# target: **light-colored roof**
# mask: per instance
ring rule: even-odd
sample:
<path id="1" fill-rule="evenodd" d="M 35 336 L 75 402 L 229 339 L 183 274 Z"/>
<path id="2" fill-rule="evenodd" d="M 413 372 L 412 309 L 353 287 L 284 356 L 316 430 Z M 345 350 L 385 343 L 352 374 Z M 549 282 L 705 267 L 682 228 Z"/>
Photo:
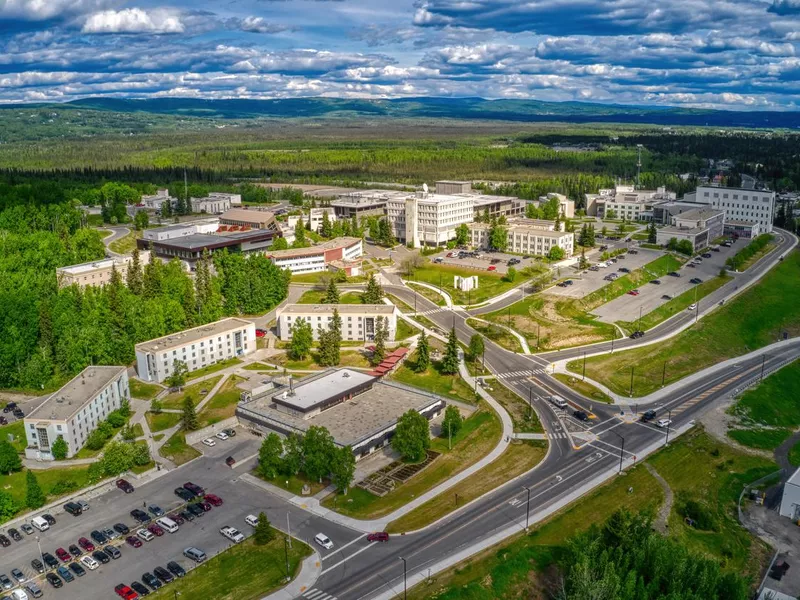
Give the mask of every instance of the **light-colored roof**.
<path id="1" fill-rule="evenodd" d="M 229 220 L 254 223 L 267 224 L 274 221 L 274 215 L 272 212 L 238 208 L 231 208 L 223 213 L 220 217 L 220 221 Z"/>
<path id="2" fill-rule="evenodd" d="M 180 347 L 193 342 L 210 337 L 226 333 L 232 330 L 253 325 L 250 321 L 234 317 L 230 317 L 222 320 L 172 334 L 140 343 L 135 346 L 136 351 L 151 352 L 162 351 L 176 347 Z"/>
<path id="3" fill-rule="evenodd" d="M 126 366 L 89 366 L 57 391 L 52 394 L 40 405 L 25 417 L 25 421 L 48 420 L 67 420 L 100 393 L 107 386 L 126 371 Z"/>
<path id="4" fill-rule="evenodd" d="M 118 269 L 126 267 L 128 263 L 132 260 L 132 256 L 124 256 L 120 257 L 115 257 L 81 264 L 62 267 L 56 269 L 56 273 L 66 273 L 76 275 L 92 272 L 105 269 L 110 269 L 112 265 L 116 265 Z M 143 265 L 149 258 L 149 251 L 140 251 L 140 261 Z"/>
<path id="5" fill-rule="evenodd" d="M 719 215 L 723 215 L 724 211 L 706 207 L 707 208 L 699 208 L 691 209 L 680 214 L 674 215 L 674 218 L 679 221 L 683 220 L 698 221 L 703 221 Z"/>
<path id="6" fill-rule="evenodd" d="M 341 237 L 329 241 L 319 245 L 307 248 L 280 250 L 267 250 L 266 255 L 271 258 L 280 259 L 293 258 L 307 256 L 313 256 L 321 254 L 327 251 L 343 248 L 348 248 L 362 241 L 361 238 L 351 237 Z"/>
<path id="7" fill-rule="evenodd" d="M 789 478 L 787 481 L 787 484 L 791 484 L 793 485 L 800 486 L 800 468 L 798 468 Z"/>
<path id="8" fill-rule="evenodd" d="M 347 394 L 349 390 L 356 388 L 371 381 L 375 378 L 363 372 L 346 368 L 341 369 L 331 369 L 313 377 L 302 380 L 293 386 L 293 394 L 285 390 L 273 396 L 273 400 L 278 400 L 282 403 L 293 407 L 300 411 L 305 412 L 330 399 L 337 398 Z"/>
<path id="9" fill-rule="evenodd" d="M 454 194 L 454 196 L 472 199 L 475 206 L 478 207 L 487 206 L 492 204 L 508 202 L 515 202 L 524 203 L 525 201 L 517 197 L 507 196 L 501 196 L 485 194 L 464 193 L 462 194 Z"/>
<path id="10" fill-rule="evenodd" d="M 395 305 L 379 304 L 289 304 L 278 310 L 276 315 L 289 314 L 332 314 L 335 307 L 340 314 L 365 314 L 388 315 L 393 314 L 396 309 Z"/>
<path id="11" fill-rule="evenodd" d="M 724 225 L 728 225 L 744 227 L 752 227 L 758 225 L 758 223 L 753 221 L 741 220 L 726 220 Z"/>

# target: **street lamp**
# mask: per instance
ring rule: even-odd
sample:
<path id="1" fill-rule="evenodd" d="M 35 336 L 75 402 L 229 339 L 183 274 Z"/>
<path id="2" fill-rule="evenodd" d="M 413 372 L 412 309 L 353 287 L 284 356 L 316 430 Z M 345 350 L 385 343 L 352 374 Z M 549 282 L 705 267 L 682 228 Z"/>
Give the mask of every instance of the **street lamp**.
<path id="1" fill-rule="evenodd" d="M 612 433 L 618 436 L 621 440 L 620 456 L 619 471 L 621 474 L 623 463 L 624 445 L 625 441 L 623 436 L 615 431 L 611 430 L 608 430 Z"/>
<path id="2" fill-rule="evenodd" d="M 36 536 L 35 540 L 36 539 L 38 550 L 39 550 L 40 558 L 42 565 L 44 566 L 43 554 L 42 551 L 40 541 L 40 537 Z"/>
<path id="3" fill-rule="evenodd" d="M 403 568 L 404 590 L 404 600 L 407 600 L 407 562 L 405 558 L 401 557 L 399 557 L 403 562 Z"/>
<path id="4" fill-rule="evenodd" d="M 672 409 L 668 410 L 668 419 L 666 429 L 666 436 L 665 445 L 668 445 L 670 429 L 671 421 L 671 410 Z"/>
<path id="5" fill-rule="evenodd" d="M 530 487 L 524 486 L 524 490 L 525 489 L 527 493 L 526 510 L 526 520 L 525 531 L 527 532 L 529 528 L 529 523 L 530 501 L 530 491 L 531 493 Z"/>
<path id="6" fill-rule="evenodd" d="M 585 377 L 586 359 L 586 353 L 584 350 L 583 357 L 583 366 L 582 381 L 585 381 Z"/>

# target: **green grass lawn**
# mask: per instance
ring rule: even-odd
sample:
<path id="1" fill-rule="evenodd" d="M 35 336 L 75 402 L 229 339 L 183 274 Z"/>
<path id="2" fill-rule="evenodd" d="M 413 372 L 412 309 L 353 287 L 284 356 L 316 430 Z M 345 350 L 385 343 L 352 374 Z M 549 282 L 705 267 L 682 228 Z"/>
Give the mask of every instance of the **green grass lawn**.
<path id="1" fill-rule="evenodd" d="M 275 539 L 265 545 L 258 545 L 250 538 L 213 557 L 152 595 L 156 599 L 172 600 L 178 596 L 189 599 L 200 598 L 207 600 L 254 600 L 264 597 L 284 585 L 284 579 L 287 575 L 284 536 L 275 530 Z M 295 538 L 288 553 L 290 574 L 292 578 L 299 572 L 300 563 L 311 554 L 311 548 Z M 243 525 L 236 525 L 241 529 Z"/>
<path id="2" fill-rule="evenodd" d="M 639 327 L 643 331 L 650 329 L 661 323 L 674 315 L 687 309 L 690 305 L 699 301 L 713 292 L 733 278 L 727 275 L 723 277 L 717 276 L 704 282 L 666 302 L 646 315 L 642 317 Z M 636 330 L 637 322 L 616 321 L 626 331 L 632 332 Z"/>
<path id="3" fill-rule="evenodd" d="M 181 391 L 171 393 L 167 395 L 161 400 L 162 408 L 173 409 L 181 409 L 183 406 L 184 398 L 188 396 L 192 398 L 195 407 L 206 395 L 201 393 L 204 389 L 208 393 L 222 379 L 223 375 L 219 375 L 214 377 L 198 382 L 183 387 Z"/>
<path id="4" fill-rule="evenodd" d="M 237 387 L 237 383 L 245 379 L 235 376 L 231 376 L 201 410 L 198 416 L 201 428 L 212 425 L 230 417 L 234 416 L 235 410 L 241 394 L 241 390 Z"/>
<path id="5" fill-rule="evenodd" d="M 297 302 L 299 304 L 322 304 L 326 294 L 326 290 L 310 290 L 303 293 L 303 294 Z M 361 294 L 357 292 L 345 292 L 340 293 L 339 304 L 361 304 Z"/>
<path id="6" fill-rule="evenodd" d="M 773 450 L 791 435 L 792 430 L 783 428 L 749 428 L 745 429 L 732 429 L 727 432 L 728 436 L 744 446 L 758 449 Z"/>
<path id="7" fill-rule="evenodd" d="M 142 427 L 141 423 L 137 423 L 132 426 L 134 434 L 138 437 L 142 437 L 144 434 L 143 425 Z"/>
<path id="8" fill-rule="evenodd" d="M 330 481 L 326 478 L 321 482 L 308 479 L 303 473 L 291 476 L 280 475 L 273 479 L 264 478 L 257 470 L 252 473 L 258 477 L 276 486 L 291 492 L 297 496 L 302 496 L 302 491 L 304 486 L 308 485 L 311 491 L 311 496 L 323 490 L 329 485 Z"/>
<path id="9" fill-rule="evenodd" d="M 792 338 L 800 333 L 800 307 L 795 299 L 800 293 L 800 253 L 792 253 L 757 284 L 738 297 L 712 313 L 690 328 L 660 344 L 590 358 L 586 360 L 587 377 L 602 383 L 617 393 L 628 394 L 631 370 L 634 369 L 633 396 L 647 395 L 660 387 L 663 367 L 666 361 L 666 384 L 671 383 L 699 370 L 764 346 L 780 339 L 785 330 Z M 582 361 L 571 361 L 567 368 L 576 373 L 581 373 Z"/>
<path id="10" fill-rule="evenodd" d="M 12 444 L 18 453 L 24 453 L 27 443 L 24 427 L 24 421 L 19 420 L 0 427 L 0 439 L 7 441 L 9 439 L 8 435 L 10 434 L 14 436 L 14 440 Z"/>
<path id="11" fill-rule="evenodd" d="M 420 330 L 418 328 L 414 327 L 402 319 L 398 318 L 397 321 L 397 326 L 395 338 L 395 341 L 400 342 L 420 333 Z"/>
<path id="12" fill-rule="evenodd" d="M 376 496 L 360 488 L 351 487 L 347 495 L 336 493 L 330 495 L 321 502 L 325 507 L 334 509 L 343 514 L 361 519 L 375 518 L 388 514 L 406 503 L 412 498 L 421 494 L 453 476 L 479 460 L 493 449 L 499 441 L 502 434 L 502 425 L 495 412 L 485 409 L 479 409 L 463 422 L 462 428 L 452 439 L 452 450 L 448 450 L 448 438 L 432 438 L 431 449 L 441 453 L 428 467 L 394 490 L 382 497 Z"/>
<path id="13" fill-rule="evenodd" d="M 190 381 L 209 374 L 217 372 L 226 368 L 240 364 L 244 361 L 238 358 L 230 358 L 191 372 L 188 375 Z"/>
<path id="14" fill-rule="evenodd" d="M 496 379 L 488 379 L 487 382 L 492 389 L 488 393 L 505 408 L 511 417 L 514 427 L 514 432 L 535 433 L 543 433 L 544 430 L 535 410 L 532 411 L 529 402 L 523 398 Z"/>
<path id="15" fill-rule="evenodd" d="M 151 400 L 164 389 L 161 385 L 146 383 L 134 378 L 129 380 L 130 386 L 131 396 L 138 399 Z"/>
<path id="16" fill-rule="evenodd" d="M 318 363 L 319 355 L 315 348 L 305 360 L 292 360 L 284 353 L 274 355 L 269 358 L 269 361 L 277 365 L 282 369 L 295 370 L 303 370 L 322 369 L 328 367 L 323 367 Z M 371 366 L 367 358 L 361 352 L 341 350 L 340 355 L 340 362 L 339 367 L 351 367 L 368 368 Z"/>
<path id="17" fill-rule="evenodd" d="M 110 243 L 108 247 L 113 252 L 120 254 L 128 254 L 132 252 L 136 246 L 136 240 L 142 236 L 142 232 L 131 230 L 128 234 Z"/>
<path id="18" fill-rule="evenodd" d="M 159 450 L 161 456 L 170 460 L 177 465 L 181 465 L 201 455 L 199 451 L 186 443 L 184 432 L 179 430 L 169 438 Z"/>
<path id="19" fill-rule="evenodd" d="M 537 465 L 546 454 L 547 443 L 543 441 L 514 441 L 502 455 L 468 479 L 461 482 L 395 521 L 389 524 L 387 531 L 394 533 L 415 530 L 434 522 L 453 511 L 456 507 L 455 502 L 456 495 L 461 505 L 496 489 L 508 481 L 528 471 Z"/>
<path id="20" fill-rule="evenodd" d="M 555 373 L 553 376 L 566 385 L 587 398 L 592 400 L 609 404 L 614 404 L 613 399 L 590 383 L 586 381 L 582 381 L 580 377 L 562 373 Z"/>
<path id="21" fill-rule="evenodd" d="M 145 415 L 150 431 L 154 433 L 168 429 L 180 423 L 182 416 L 180 413 L 168 413 L 164 412 L 160 413 L 154 413 L 149 411 L 145 413 Z"/>
<path id="22" fill-rule="evenodd" d="M 242 368 L 246 370 L 257 371 L 261 371 L 274 370 L 274 368 L 264 363 L 260 362 L 255 362 L 247 364 Z"/>
<path id="23" fill-rule="evenodd" d="M 788 456 L 789 461 L 792 465 L 796 467 L 800 467 L 800 442 L 797 442 L 790 450 Z"/>
<path id="24" fill-rule="evenodd" d="M 42 489 L 50 501 L 73 491 L 89 486 L 88 465 L 82 466 L 36 470 L 34 472 Z M 10 494 L 18 506 L 22 507 L 25 503 L 26 489 L 26 468 L 11 474 L 0 474 L 0 489 Z"/>
<path id="25" fill-rule="evenodd" d="M 497 325 L 476 320 L 477 319 L 467 319 L 467 324 L 487 338 L 500 346 L 513 352 L 522 352 L 522 346 L 517 338 L 506 329 Z"/>
<path id="26" fill-rule="evenodd" d="M 432 364 L 426 371 L 419 373 L 414 372 L 411 368 L 416 362 L 416 352 L 409 357 L 397 371 L 391 375 L 392 379 L 406 385 L 424 389 L 446 398 L 452 398 L 470 404 L 475 404 L 475 392 L 458 374 L 452 375 L 443 374 L 439 371 L 440 366 L 438 362 Z"/>
<path id="27" fill-rule="evenodd" d="M 443 296 L 436 291 L 426 287 L 411 282 L 407 282 L 407 285 L 421 296 L 439 306 L 445 306 L 446 302 Z"/>
<path id="28" fill-rule="evenodd" d="M 522 283 L 523 279 L 519 277 L 513 282 L 504 281 L 502 275 L 490 272 L 447 265 L 435 265 L 430 263 L 415 271 L 412 281 L 424 282 L 437 287 L 441 286 L 444 291 L 448 293 L 456 304 L 465 304 L 469 302 L 476 304 L 485 301 Z M 468 293 L 453 288 L 454 275 L 465 277 L 478 275 L 478 289 Z"/>

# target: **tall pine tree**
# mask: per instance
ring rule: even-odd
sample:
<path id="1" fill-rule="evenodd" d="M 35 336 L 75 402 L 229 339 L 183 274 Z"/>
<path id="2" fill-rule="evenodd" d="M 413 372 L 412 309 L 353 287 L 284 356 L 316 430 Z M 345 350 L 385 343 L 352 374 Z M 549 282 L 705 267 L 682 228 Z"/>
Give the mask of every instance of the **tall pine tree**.
<path id="1" fill-rule="evenodd" d="M 340 296 L 338 288 L 335 281 L 333 277 L 331 277 L 327 288 L 323 303 L 328 304 L 339 304 L 340 300 Z"/>
<path id="2" fill-rule="evenodd" d="M 420 335 L 417 346 L 416 361 L 414 365 L 414 371 L 419 373 L 427 370 L 430 364 L 430 350 L 427 336 L 424 330 L 423 330 Z"/>
<path id="3" fill-rule="evenodd" d="M 441 362 L 441 371 L 446 374 L 456 374 L 458 371 L 459 362 L 458 353 L 458 341 L 455 327 L 453 327 L 449 335 L 445 351 L 445 354 Z"/>
<path id="4" fill-rule="evenodd" d="M 140 260 L 140 255 L 138 247 L 133 248 L 131 261 L 128 266 L 126 276 L 126 283 L 129 290 L 136 295 L 141 295 L 143 287 L 142 274 L 142 266 Z"/>

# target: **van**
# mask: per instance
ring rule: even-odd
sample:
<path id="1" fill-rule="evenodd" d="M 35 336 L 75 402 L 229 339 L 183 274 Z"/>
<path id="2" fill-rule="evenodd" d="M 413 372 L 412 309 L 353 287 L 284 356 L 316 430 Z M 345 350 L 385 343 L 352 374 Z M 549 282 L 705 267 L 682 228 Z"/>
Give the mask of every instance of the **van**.
<path id="1" fill-rule="evenodd" d="M 63 507 L 65 511 L 71 514 L 76 517 L 81 515 L 83 511 L 82 507 L 78 504 L 74 502 L 67 502 Z"/>
<path id="2" fill-rule="evenodd" d="M 155 522 L 165 530 L 171 534 L 177 532 L 179 528 L 178 524 L 170 518 L 166 517 L 160 518 Z"/>
<path id="3" fill-rule="evenodd" d="M 553 405 L 560 409 L 564 409 L 568 408 L 568 403 L 562 398 L 558 396 L 551 396 L 550 401 Z"/>
<path id="4" fill-rule="evenodd" d="M 203 562 L 206 558 L 206 554 L 201 550 L 195 547 L 189 547 L 184 549 L 183 554 L 188 558 L 198 563 Z"/>
<path id="5" fill-rule="evenodd" d="M 44 518 L 40 517 L 34 517 L 31 521 L 31 525 L 33 526 L 41 532 L 48 530 L 50 525 Z"/>

